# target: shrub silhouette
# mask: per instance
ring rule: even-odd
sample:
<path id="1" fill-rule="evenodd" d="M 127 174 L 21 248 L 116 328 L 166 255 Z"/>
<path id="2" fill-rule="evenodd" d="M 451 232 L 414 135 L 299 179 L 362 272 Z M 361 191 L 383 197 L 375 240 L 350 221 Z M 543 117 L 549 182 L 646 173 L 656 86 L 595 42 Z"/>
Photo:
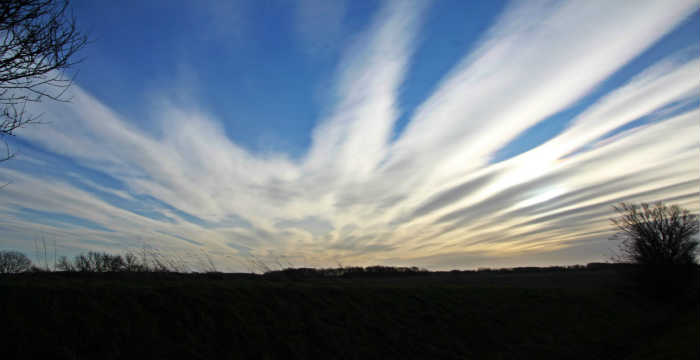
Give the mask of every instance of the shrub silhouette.
<path id="1" fill-rule="evenodd" d="M 124 257 L 124 270 L 128 272 L 144 272 L 148 270 L 146 266 L 139 260 L 137 256 L 130 252 L 127 252 Z"/>
<path id="2" fill-rule="evenodd" d="M 130 263 L 134 260 L 130 257 L 127 261 L 120 255 L 112 255 L 107 253 L 91 252 L 87 252 L 89 253 L 76 255 L 72 262 L 64 256 L 60 257 L 56 265 L 57 269 L 61 271 L 74 272 L 111 272 L 134 271 L 136 264 Z"/>
<path id="3" fill-rule="evenodd" d="M 614 208 L 621 216 L 610 219 L 619 230 L 615 237 L 623 239 L 620 246 L 621 254 L 620 262 L 626 262 L 644 265 L 683 265 L 696 264 L 696 252 L 699 242 L 692 237 L 699 231 L 698 218 L 687 210 L 676 206 L 667 207 L 661 203 L 651 206 L 644 202 L 640 206 L 633 204 L 622 203 Z"/>
<path id="4" fill-rule="evenodd" d="M 71 272 L 76 271 L 76 270 L 72 262 L 65 256 L 60 256 L 62 257 L 59 257 L 56 263 L 56 269 L 60 271 L 64 271 Z"/>
<path id="5" fill-rule="evenodd" d="M 166 257 L 156 251 L 150 250 L 143 252 L 140 256 L 128 251 L 124 256 L 117 254 L 115 255 L 103 252 L 89 252 L 80 254 L 75 256 L 71 262 L 66 256 L 61 256 L 56 263 L 56 267 L 59 271 L 70 272 L 98 273 L 111 272 L 184 272 L 185 266 L 176 259 Z"/>
<path id="6" fill-rule="evenodd" d="M 120 255 L 112 255 L 105 253 L 93 252 L 89 252 L 86 254 L 81 254 L 76 256 L 72 265 L 75 271 L 84 272 L 114 272 L 123 271 L 125 267 L 125 263 L 123 259 Z M 69 270 L 70 268 L 64 270 Z"/>
<path id="7" fill-rule="evenodd" d="M 634 274 L 641 289 L 655 297 L 664 298 L 673 298 L 681 294 L 697 291 L 696 287 L 688 284 L 697 283 L 700 273 L 696 257 L 698 242 L 694 237 L 699 231 L 698 217 L 677 206 L 666 206 L 661 203 L 651 206 L 645 203 L 639 205 L 622 203 L 614 208 L 621 215 L 610 220 L 620 231 L 614 236 L 621 240 L 618 262 L 635 264 L 637 270 Z"/>
<path id="8" fill-rule="evenodd" d="M 4 251 L 0 251 L 0 274 L 8 274 L 26 272 L 31 268 L 32 264 L 31 260 L 27 256 L 20 252 L 3 250 Z"/>

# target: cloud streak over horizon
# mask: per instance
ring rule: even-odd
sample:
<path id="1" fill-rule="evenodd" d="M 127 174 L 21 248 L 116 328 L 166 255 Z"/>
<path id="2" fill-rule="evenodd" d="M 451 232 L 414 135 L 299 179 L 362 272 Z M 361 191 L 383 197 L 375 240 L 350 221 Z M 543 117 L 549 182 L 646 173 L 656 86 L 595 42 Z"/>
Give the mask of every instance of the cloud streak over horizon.
<path id="1" fill-rule="evenodd" d="M 605 82 L 698 10 L 696 1 L 638 1 L 632 6 L 623 2 L 527 1 L 508 5 L 481 38 L 437 84 L 434 90 L 409 114 L 406 126 L 399 129 L 396 122 L 407 112 L 399 100 L 417 47 L 429 2 L 385 2 L 362 32 L 343 50 L 332 83 L 332 93 L 313 129 L 309 148 L 298 158 L 280 151 L 255 152 L 229 139 L 220 120 L 195 97 L 184 103 L 164 95 L 151 103 L 153 130 L 119 113 L 79 86 L 73 85 L 71 104 L 39 103 L 37 109 L 50 123 L 20 131 L 19 157 L 0 166 L 0 181 L 11 183 L 1 190 L 0 211 L 7 246 L 29 251 L 37 234 L 56 240 L 67 253 L 90 249 L 119 250 L 147 243 L 168 253 L 207 251 L 224 270 L 241 270 L 249 257 L 284 257 L 297 266 L 404 264 L 441 268 L 589 262 L 606 258 L 609 247 L 611 205 L 621 201 L 666 201 L 699 211 L 698 104 L 700 62 L 696 47 L 666 55 L 619 85 L 601 90 Z M 528 129 L 578 106 L 561 131 L 528 150 L 503 159 L 497 156 Z M 309 47 L 315 28 L 304 29 L 301 44 Z M 63 162 L 75 163 L 79 170 L 62 171 Z"/>

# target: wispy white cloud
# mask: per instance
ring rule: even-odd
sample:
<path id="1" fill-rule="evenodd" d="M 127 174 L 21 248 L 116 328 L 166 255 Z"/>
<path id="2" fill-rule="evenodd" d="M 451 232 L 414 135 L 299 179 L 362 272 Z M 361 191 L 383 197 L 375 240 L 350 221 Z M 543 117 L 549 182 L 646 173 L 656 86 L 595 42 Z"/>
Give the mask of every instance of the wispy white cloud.
<path id="1" fill-rule="evenodd" d="M 143 241 L 168 251 L 206 249 L 216 260 L 240 271 L 240 257 L 275 255 L 319 265 L 415 262 L 432 266 L 476 266 L 480 257 L 523 263 L 522 253 L 551 264 L 568 247 L 583 261 L 604 248 L 610 229 L 607 222 L 614 201 L 671 200 L 698 211 L 697 108 L 679 113 L 658 111 L 697 97 L 699 61 L 671 56 L 646 70 L 622 86 L 607 93 L 570 122 L 563 132 L 537 147 L 507 160 L 492 163 L 493 155 L 529 127 L 577 102 L 697 9 L 695 1 L 655 2 L 515 2 L 493 25 L 479 45 L 460 62 L 422 104 L 397 139 L 390 141 L 399 114 L 398 95 L 408 70 L 426 3 L 386 2 L 366 30 L 345 49 L 334 81 L 334 99 L 313 131 L 311 148 L 299 161 L 280 153 L 252 153 L 227 138 L 220 121 L 192 101 L 185 105 L 164 100 L 154 102 L 149 121 L 159 124 L 157 131 L 146 130 L 137 119 L 126 119 L 77 86 L 73 86 L 73 104 L 40 103 L 51 124 L 25 130 L 20 135 L 35 145 L 120 181 L 125 189 L 114 189 L 77 172 L 86 189 L 63 177 L 13 167 L 0 167 L 0 179 L 13 183 L 2 190 L 0 224 L 16 243 L 38 229 L 59 239 L 71 248 L 134 246 Z M 112 231 L 38 223 L 17 214 L 20 207 L 81 218 Z M 159 218 L 147 216 L 125 206 L 147 198 L 154 199 L 148 210 L 163 215 Z M 32 151 L 24 156 L 37 165 L 51 160 Z M 653 113 L 655 121 L 639 126 L 633 121 Z M 123 200 L 124 205 L 95 194 L 98 190 Z"/>
<path id="2" fill-rule="evenodd" d="M 429 166 L 435 170 L 426 172 L 439 183 L 463 171 L 478 168 L 487 162 L 490 155 L 527 128 L 570 105 L 670 30 L 696 7 L 692 1 L 678 2 L 671 8 L 659 2 L 643 1 L 632 4 L 593 1 L 585 2 L 535 2 L 515 2 L 494 25 L 478 48 L 464 59 L 443 82 L 439 88 L 420 108 L 400 138 L 393 146 L 389 167 L 393 164 L 402 169 L 406 162 L 420 162 L 422 166 Z"/>
<path id="3" fill-rule="evenodd" d="M 398 89 L 403 80 L 413 46 L 413 38 L 416 32 L 420 13 L 424 6 L 409 2 L 388 2 L 376 17 L 370 29 L 349 46 L 338 70 L 336 92 L 337 103 L 327 119 L 323 119 L 320 125 L 314 130 L 313 143 L 304 165 L 309 172 L 324 172 L 333 177 L 340 176 L 344 179 L 354 178 L 358 181 L 364 181 L 370 176 L 385 156 L 387 144 L 395 121 L 398 115 L 397 102 Z"/>

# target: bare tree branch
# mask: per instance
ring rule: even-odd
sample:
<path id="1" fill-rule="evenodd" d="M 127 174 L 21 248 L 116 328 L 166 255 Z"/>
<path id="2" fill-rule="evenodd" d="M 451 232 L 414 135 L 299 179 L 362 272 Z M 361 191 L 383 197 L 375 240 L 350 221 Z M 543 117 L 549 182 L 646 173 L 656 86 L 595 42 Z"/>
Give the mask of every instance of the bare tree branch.
<path id="1" fill-rule="evenodd" d="M 699 242 L 692 237 L 700 231 L 700 224 L 697 216 L 692 214 L 687 210 L 674 205 L 669 207 L 661 203 L 651 206 L 645 203 L 638 205 L 622 203 L 614 208 L 620 216 L 610 219 L 619 231 L 614 238 L 621 240 L 619 261 L 647 265 L 669 265 L 692 264 L 696 263 L 696 253 Z"/>
<path id="2" fill-rule="evenodd" d="M 15 130 L 38 122 L 39 115 L 31 115 L 26 110 L 27 104 L 48 99 L 54 101 L 70 101 L 65 95 L 75 76 L 67 76 L 66 71 L 81 60 L 75 58 L 77 52 L 87 44 L 87 37 L 77 30 L 76 20 L 69 12 L 69 0 L 0 0 L 0 137 L 7 145 L 5 137 L 14 135 Z M 12 158 L 12 153 L 6 145 L 7 155 L 0 157 L 0 162 Z"/>

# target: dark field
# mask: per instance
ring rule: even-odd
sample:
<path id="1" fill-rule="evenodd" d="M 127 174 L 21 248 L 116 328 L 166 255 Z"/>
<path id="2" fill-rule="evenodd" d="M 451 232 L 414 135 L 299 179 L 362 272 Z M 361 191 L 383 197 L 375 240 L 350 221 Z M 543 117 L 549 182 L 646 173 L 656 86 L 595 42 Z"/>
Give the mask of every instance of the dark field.
<path id="1" fill-rule="evenodd" d="M 442 273 L 387 277 L 313 279 L 227 274 L 210 275 L 129 273 L 83 274 L 38 273 L 0 277 L 1 358 L 99 359 L 176 358 L 207 359 L 496 359 L 700 359 L 700 314 L 696 291 L 681 297 L 658 299 L 639 292 L 624 269 L 600 268 L 559 271 Z"/>

